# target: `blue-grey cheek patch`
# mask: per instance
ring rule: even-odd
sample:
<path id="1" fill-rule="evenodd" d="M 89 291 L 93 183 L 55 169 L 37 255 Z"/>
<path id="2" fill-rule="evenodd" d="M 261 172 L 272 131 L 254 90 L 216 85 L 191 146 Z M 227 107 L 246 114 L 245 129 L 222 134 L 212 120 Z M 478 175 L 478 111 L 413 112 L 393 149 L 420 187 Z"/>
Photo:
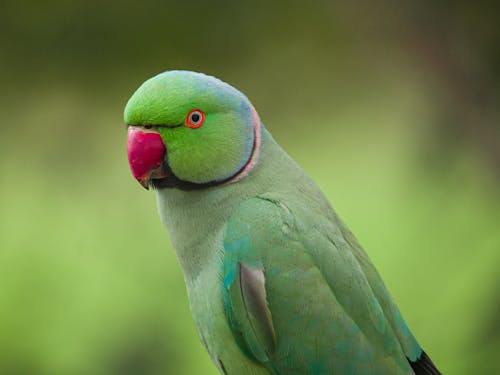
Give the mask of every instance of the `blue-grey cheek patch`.
<path id="1" fill-rule="evenodd" d="M 240 130 L 244 133 L 244 148 L 242 153 L 242 157 L 239 165 L 237 169 L 238 171 L 242 169 L 248 162 L 251 157 L 253 152 L 255 139 L 253 119 L 253 113 L 249 105 L 243 100 L 240 105 L 240 115 L 243 121 L 241 125 L 244 127 Z"/>

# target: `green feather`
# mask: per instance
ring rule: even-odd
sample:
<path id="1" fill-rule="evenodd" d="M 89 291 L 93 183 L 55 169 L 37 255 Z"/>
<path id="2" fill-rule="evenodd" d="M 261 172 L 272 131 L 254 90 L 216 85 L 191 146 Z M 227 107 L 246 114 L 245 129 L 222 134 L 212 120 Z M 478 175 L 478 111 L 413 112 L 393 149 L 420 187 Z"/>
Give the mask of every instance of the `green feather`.
<path id="1" fill-rule="evenodd" d="M 315 183 L 276 143 L 262 124 L 260 139 L 250 131 L 249 102 L 241 93 L 216 79 L 192 72 L 169 72 L 147 81 L 130 100 L 125 111 L 126 121 L 131 124 L 163 124 L 159 130 L 169 155 L 166 160 L 172 170 L 190 182 L 220 181 L 222 176 L 239 173 L 238 164 L 248 159 L 249 145 L 259 141 L 255 164 L 235 183 L 214 184 L 195 190 L 165 188 L 157 190 L 160 217 L 168 231 L 184 272 L 191 309 L 201 340 L 220 371 L 227 374 L 250 375 L 279 374 L 361 374 L 366 375 L 439 373 L 412 335 L 372 263 L 353 235 L 338 217 Z M 197 130 L 167 126 L 180 122 L 189 110 L 198 107 L 212 114 L 211 121 Z"/>
<path id="2" fill-rule="evenodd" d="M 293 202 L 285 204 L 280 194 L 266 193 L 242 203 L 228 222 L 224 245 L 226 250 L 223 267 L 225 287 L 229 289 L 226 310 L 236 340 L 245 340 L 240 345 L 246 353 L 251 352 L 250 358 L 278 373 L 291 373 L 297 367 L 306 373 L 324 373 L 325 369 L 343 374 L 355 372 L 361 367 L 371 367 L 371 374 L 399 373 L 403 374 L 411 371 L 398 338 L 386 322 L 390 319 L 384 312 L 350 246 L 344 239 L 340 229 L 344 225 L 334 216 L 326 217 L 322 214 L 324 202 L 312 200 L 305 206 Z M 239 266 L 246 261 L 264 271 L 266 292 L 269 314 L 254 314 L 254 320 L 261 320 L 257 323 L 249 324 L 239 282 Z M 267 320 L 271 316 L 279 341 L 277 351 L 273 357 L 268 355 L 271 340 L 259 340 L 255 338 L 255 326 L 265 335 L 271 325 Z M 304 330 L 310 333 L 309 337 L 303 336 Z M 285 362 L 281 358 L 293 358 Z"/>

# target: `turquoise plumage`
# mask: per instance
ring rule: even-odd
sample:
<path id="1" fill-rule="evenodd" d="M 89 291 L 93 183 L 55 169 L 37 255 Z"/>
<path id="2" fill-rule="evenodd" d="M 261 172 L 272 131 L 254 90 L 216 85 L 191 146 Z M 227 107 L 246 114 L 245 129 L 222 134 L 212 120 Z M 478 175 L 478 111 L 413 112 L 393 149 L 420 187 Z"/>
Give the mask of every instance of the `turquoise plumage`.
<path id="1" fill-rule="evenodd" d="M 167 72 L 152 79 L 139 88 L 127 105 L 125 120 L 133 128 L 129 134 L 129 159 L 134 175 L 144 186 L 156 186 L 160 216 L 169 233 L 184 272 L 192 312 L 201 340 L 220 371 L 225 374 L 364 374 L 368 375 L 399 374 L 439 374 L 410 331 L 373 265 L 353 235 L 339 218 L 317 186 L 293 160 L 276 144 L 246 97 L 223 82 L 201 74 L 189 72 Z M 163 114 L 156 112 L 159 105 Z M 184 124 L 178 122 L 185 116 Z"/>

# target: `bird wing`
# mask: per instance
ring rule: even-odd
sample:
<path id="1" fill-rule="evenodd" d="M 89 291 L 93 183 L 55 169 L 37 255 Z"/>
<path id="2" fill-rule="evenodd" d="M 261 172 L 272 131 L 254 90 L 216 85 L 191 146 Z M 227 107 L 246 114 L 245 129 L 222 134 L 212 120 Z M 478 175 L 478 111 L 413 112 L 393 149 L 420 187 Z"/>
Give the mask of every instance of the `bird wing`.
<path id="1" fill-rule="evenodd" d="M 333 221 L 307 208 L 286 206 L 278 200 L 268 196 L 249 199 L 242 203 L 228 221 L 224 236 L 223 279 L 223 299 L 227 320 L 236 341 L 243 352 L 251 359 L 267 367 L 274 373 L 324 373 L 407 374 L 413 373 L 406 357 L 418 358 L 422 351 L 409 331 L 368 258 L 342 223 Z M 400 336 L 408 342 L 400 343 Z"/>
<path id="2" fill-rule="evenodd" d="M 244 221 L 244 212 L 239 212 L 229 219 L 224 238 L 224 261 L 223 265 L 224 285 L 224 304 L 228 321 L 237 342 L 243 352 L 250 358 L 261 363 L 268 362 L 276 350 L 276 338 L 270 310 L 268 309 L 265 285 L 264 267 L 259 252 L 253 246 L 251 226 Z"/>

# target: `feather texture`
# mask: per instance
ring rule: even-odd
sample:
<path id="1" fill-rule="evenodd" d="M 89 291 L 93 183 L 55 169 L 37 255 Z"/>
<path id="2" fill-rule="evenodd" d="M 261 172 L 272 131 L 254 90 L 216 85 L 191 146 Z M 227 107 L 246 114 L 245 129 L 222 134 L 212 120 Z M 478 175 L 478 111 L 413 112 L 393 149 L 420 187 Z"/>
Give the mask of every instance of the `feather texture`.
<path id="1" fill-rule="evenodd" d="M 236 339 L 244 340 L 240 345 L 251 349 L 251 359 L 279 374 L 298 373 L 320 374 L 331 370 L 335 373 L 349 374 L 363 370 L 365 374 L 408 374 L 412 371 L 406 357 L 415 353 L 405 354 L 402 340 L 410 341 L 410 346 L 420 349 L 412 335 L 400 339 L 391 327 L 405 322 L 391 320 L 401 316 L 392 311 L 395 307 L 387 301 L 388 292 L 379 296 L 375 295 L 364 273 L 362 265 L 357 261 L 349 244 L 343 240 L 339 222 L 314 214 L 313 206 L 307 205 L 307 215 L 300 206 L 286 205 L 274 194 L 267 194 L 244 202 L 229 220 L 225 238 L 224 281 L 229 283 L 230 299 L 226 299 L 228 319 Z M 253 300 L 261 303 L 253 303 L 253 313 L 248 307 L 242 309 L 240 299 L 244 299 L 241 285 L 253 284 L 258 285 L 255 289 L 259 298 Z M 275 355 L 269 348 L 274 340 L 268 334 L 267 339 L 256 339 L 255 331 L 270 334 L 270 325 L 274 327 L 279 341 Z M 243 261 L 259 267 L 257 271 L 241 265 Z M 385 313 L 378 298 L 383 299 L 383 305 L 390 306 L 391 310 Z M 245 332 L 246 327 L 245 321 L 251 322 L 251 332 Z M 243 284 L 241 274 L 245 275 L 250 281 Z M 274 322 L 268 323 L 272 315 Z M 379 285 L 378 290 L 386 289 Z M 265 286 L 267 293 L 260 288 Z"/>
<path id="2" fill-rule="evenodd" d="M 235 89 L 211 77 L 191 72 L 168 72 L 147 81 L 130 99 L 125 112 L 126 122 L 134 125 L 155 124 L 167 150 L 164 160 L 176 181 L 156 184 L 160 217 L 168 231 L 184 272 L 190 305 L 200 338 L 221 373 L 235 375 L 304 374 L 387 375 L 439 374 L 410 331 L 374 266 L 353 235 L 339 218 L 317 186 L 297 164 L 282 150 L 262 124 L 248 99 Z M 206 113 L 205 125 L 196 130 L 181 126 L 187 113 L 194 108 Z"/>
<path id="3" fill-rule="evenodd" d="M 421 355 L 416 361 L 410 361 L 410 364 L 415 374 L 416 375 L 441 375 L 441 374 L 432 361 L 424 351 Z"/>

